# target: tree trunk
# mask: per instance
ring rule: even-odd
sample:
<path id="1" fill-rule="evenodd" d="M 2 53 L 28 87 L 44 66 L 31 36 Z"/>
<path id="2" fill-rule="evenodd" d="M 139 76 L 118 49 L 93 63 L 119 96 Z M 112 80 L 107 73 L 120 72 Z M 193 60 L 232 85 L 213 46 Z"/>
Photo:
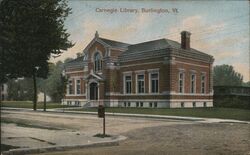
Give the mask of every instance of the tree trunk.
<path id="1" fill-rule="evenodd" d="M 36 111 L 37 109 L 37 91 L 36 78 L 36 74 L 34 71 L 33 77 L 34 91 L 33 105 L 33 110 Z"/>
<path id="2" fill-rule="evenodd" d="M 46 92 L 44 90 L 44 111 L 46 111 Z"/>

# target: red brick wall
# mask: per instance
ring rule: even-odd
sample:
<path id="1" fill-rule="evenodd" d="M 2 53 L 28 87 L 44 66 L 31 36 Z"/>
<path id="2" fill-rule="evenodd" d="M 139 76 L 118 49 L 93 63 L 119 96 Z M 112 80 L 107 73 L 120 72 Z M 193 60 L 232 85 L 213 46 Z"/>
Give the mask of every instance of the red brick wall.
<path id="1" fill-rule="evenodd" d="M 180 70 L 178 69 L 184 69 L 184 81 L 185 85 L 184 87 L 185 91 L 183 92 L 187 93 L 190 93 L 191 85 L 191 74 L 194 73 L 196 76 L 196 93 L 201 93 L 201 77 L 202 73 L 205 73 L 205 92 L 208 93 L 209 93 L 209 76 L 210 64 L 208 63 L 201 62 L 195 61 L 191 61 L 186 59 L 180 58 L 175 58 L 175 63 L 171 65 L 171 90 L 177 92 L 178 92 L 178 87 L 179 87 L 178 83 L 179 79 L 179 74 Z M 196 66 L 188 64 L 184 64 L 180 62 L 191 63 L 197 65 L 203 65 L 201 66 Z M 206 67 L 201 67 L 204 66 Z M 196 72 L 192 72 L 193 71 L 194 71 Z"/>

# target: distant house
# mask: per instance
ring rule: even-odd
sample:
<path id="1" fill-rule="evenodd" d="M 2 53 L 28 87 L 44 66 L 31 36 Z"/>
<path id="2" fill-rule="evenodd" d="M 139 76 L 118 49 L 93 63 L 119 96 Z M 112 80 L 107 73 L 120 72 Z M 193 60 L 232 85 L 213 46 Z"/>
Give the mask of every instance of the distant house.
<path id="1" fill-rule="evenodd" d="M 8 95 L 7 88 L 8 90 L 7 84 L 2 84 L 0 90 L 0 96 L 2 101 L 7 100 Z"/>
<path id="2" fill-rule="evenodd" d="M 212 70 L 214 60 L 212 56 L 194 49 L 190 47 L 190 33 L 184 30 L 181 34 L 181 43 L 167 39 L 161 39 L 135 44 L 129 44 L 99 37 L 98 31 L 95 36 L 83 51 L 83 56 L 77 58 L 65 64 L 65 73 L 68 79 L 67 92 L 63 100 L 62 104 L 85 106 L 96 106 L 99 104 L 105 104 L 105 106 L 124 107 L 176 108 L 195 107 L 213 107 L 213 87 Z"/>

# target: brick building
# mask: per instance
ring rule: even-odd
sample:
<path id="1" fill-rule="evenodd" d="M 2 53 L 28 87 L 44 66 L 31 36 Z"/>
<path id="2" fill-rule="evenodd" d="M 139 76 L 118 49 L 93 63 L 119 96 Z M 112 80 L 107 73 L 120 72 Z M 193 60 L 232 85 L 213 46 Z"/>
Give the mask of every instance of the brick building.
<path id="1" fill-rule="evenodd" d="M 99 104 L 105 104 L 105 106 L 134 107 L 144 107 L 161 108 L 165 107 L 170 108 L 193 107 L 213 107 L 212 67 L 214 60 L 212 56 L 190 48 L 190 33 L 184 30 L 181 34 L 181 43 L 166 39 L 161 39 L 135 44 L 129 44 L 111 40 L 99 37 L 98 32 L 96 32 L 95 36 L 83 51 L 83 55 L 65 64 L 65 74 L 68 79 L 67 92 L 62 102 L 63 104 L 85 106 L 96 106 Z"/>

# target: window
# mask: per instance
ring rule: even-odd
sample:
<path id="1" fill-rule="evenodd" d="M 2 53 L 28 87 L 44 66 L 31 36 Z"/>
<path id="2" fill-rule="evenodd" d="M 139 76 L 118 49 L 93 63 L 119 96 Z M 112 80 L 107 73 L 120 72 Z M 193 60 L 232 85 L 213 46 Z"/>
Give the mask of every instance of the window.
<path id="1" fill-rule="evenodd" d="M 128 101 L 128 107 L 132 106 L 131 105 L 130 101 L 129 103 Z"/>
<path id="2" fill-rule="evenodd" d="M 76 80 L 76 92 L 77 94 L 81 94 L 81 81 L 80 80 Z"/>
<path id="3" fill-rule="evenodd" d="M 125 103 L 124 101 L 124 107 L 128 106 L 127 105 L 126 101 Z"/>
<path id="4" fill-rule="evenodd" d="M 191 77 L 191 93 L 195 93 L 195 89 L 196 85 L 195 87 L 196 78 L 195 74 L 192 74 Z"/>
<path id="5" fill-rule="evenodd" d="M 2 96 L 2 100 L 5 100 L 5 97 L 3 93 Z"/>
<path id="6" fill-rule="evenodd" d="M 184 108 L 184 102 L 181 102 L 181 107 Z"/>
<path id="7" fill-rule="evenodd" d="M 136 102 L 136 107 L 139 107 L 139 102 Z"/>
<path id="8" fill-rule="evenodd" d="M 67 105 L 72 105 L 72 101 L 67 101 Z"/>
<path id="9" fill-rule="evenodd" d="M 125 76 L 125 93 L 127 94 L 131 94 L 131 85 L 132 77 L 130 76 Z"/>
<path id="10" fill-rule="evenodd" d="M 179 73 L 179 93 L 184 93 L 184 73 L 180 72 L 182 73 Z"/>
<path id="11" fill-rule="evenodd" d="M 205 102 L 203 102 L 203 107 L 207 107 L 207 103 Z"/>
<path id="12" fill-rule="evenodd" d="M 94 56 L 94 71 L 96 71 L 96 72 L 101 70 L 102 68 L 102 63 L 100 54 L 97 52 Z"/>
<path id="13" fill-rule="evenodd" d="M 151 77 L 151 92 L 154 93 L 158 93 L 158 83 L 159 79 L 158 78 L 158 73 L 152 73 L 150 79 Z"/>
<path id="14" fill-rule="evenodd" d="M 140 107 L 143 107 L 143 102 L 140 102 Z"/>
<path id="15" fill-rule="evenodd" d="M 68 90 L 69 94 L 73 94 L 73 87 L 72 80 L 69 81 Z"/>
<path id="16" fill-rule="evenodd" d="M 204 94 L 205 94 L 205 75 L 202 75 L 201 78 L 201 93 Z"/>
<path id="17" fill-rule="evenodd" d="M 154 102 L 154 108 L 157 108 L 157 102 Z"/>
<path id="18" fill-rule="evenodd" d="M 153 108 L 151 107 L 153 107 L 153 103 L 151 101 L 149 104 L 149 107 Z"/>
<path id="19" fill-rule="evenodd" d="M 191 103 L 193 104 L 193 107 L 196 107 L 196 102 Z"/>
<path id="20" fill-rule="evenodd" d="M 137 90 L 138 88 L 137 92 L 140 93 L 144 93 L 144 75 L 137 75 Z"/>
<path id="21" fill-rule="evenodd" d="M 80 106 L 80 101 L 75 101 L 75 105 L 78 106 Z"/>

